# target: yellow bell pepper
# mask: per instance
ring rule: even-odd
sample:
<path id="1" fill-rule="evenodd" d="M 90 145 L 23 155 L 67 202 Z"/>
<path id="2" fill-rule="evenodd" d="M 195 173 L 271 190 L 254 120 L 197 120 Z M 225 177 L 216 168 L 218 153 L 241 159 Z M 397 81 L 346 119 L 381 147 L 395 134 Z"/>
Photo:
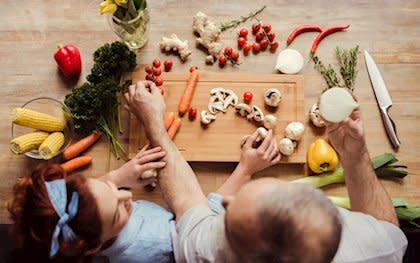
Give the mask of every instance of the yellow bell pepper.
<path id="1" fill-rule="evenodd" d="M 317 173 L 321 173 L 334 170 L 337 166 L 339 161 L 338 160 L 338 156 L 334 149 L 329 143 L 322 139 L 318 139 L 309 146 L 307 154 L 307 162 L 309 167 L 313 172 Z"/>

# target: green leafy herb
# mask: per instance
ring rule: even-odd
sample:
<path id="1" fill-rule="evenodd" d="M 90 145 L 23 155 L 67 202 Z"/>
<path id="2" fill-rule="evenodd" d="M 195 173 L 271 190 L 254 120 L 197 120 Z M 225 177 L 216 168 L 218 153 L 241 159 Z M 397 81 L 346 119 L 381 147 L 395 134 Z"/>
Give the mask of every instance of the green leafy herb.
<path id="1" fill-rule="evenodd" d="M 324 78 L 327 84 L 328 88 L 337 87 L 345 87 L 353 91 L 354 89 L 355 81 L 358 72 L 356 68 L 357 66 L 357 55 L 359 51 L 359 47 L 357 46 L 350 49 L 342 49 L 338 47 L 336 49 L 336 56 L 339 63 L 340 70 L 340 74 L 342 78 L 344 83 L 341 82 L 337 74 L 330 64 L 326 67 L 322 62 L 316 55 L 312 57 L 314 63 L 314 67 Z"/>
<path id="2" fill-rule="evenodd" d="M 131 82 L 129 80 L 120 85 L 121 78 L 124 73 L 135 68 L 136 64 L 136 57 L 135 53 L 129 50 L 127 46 L 120 42 L 115 42 L 111 44 L 106 44 L 95 51 L 93 55 L 94 63 L 90 73 L 87 77 L 87 82 L 78 88 L 73 89 L 71 93 L 66 95 L 65 103 L 71 111 L 75 126 L 75 131 L 80 134 L 88 134 L 96 130 L 103 132 L 109 139 L 113 151 L 117 158 L 126 158 L 126 154 L 123 148 L 117 139 L 117 130 L 122 131 L 120 120 L 120 99 L 121 93 Z"/>
<path id="3" fill-rule="evenodd" d="M 222 32 L 229 29 L 233 29 L 237 27 L 242 23 L 246 22 L 247 20 L 256 16 L 263 11 L 266 7 L 265 4 L 264 6 L 257 10 L 253 12 L 252 12 L 245 16 L 241 16 L 237 19 L 224 23 L 223 22 L 220 26 L 220 29 Z"/>

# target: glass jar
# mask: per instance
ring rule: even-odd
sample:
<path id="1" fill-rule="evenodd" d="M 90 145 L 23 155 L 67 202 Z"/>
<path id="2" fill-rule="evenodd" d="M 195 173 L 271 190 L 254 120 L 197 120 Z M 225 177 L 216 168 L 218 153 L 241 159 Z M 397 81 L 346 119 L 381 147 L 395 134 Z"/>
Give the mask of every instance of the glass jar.
<path id="1" fill-rule="evenodd" d="M 138 49 L 144 46 L 148 40 L 148 38 L 150 27 L 150 18 L 149 13 L 147 8 L 139 12 L 139 14 L 133 19 L 128 21 L 124 21 L 114 16 L 108 16 L 108 22 L 113 31 L 119 36 L 121 40 L 127 44 L 130 49 Z"/>

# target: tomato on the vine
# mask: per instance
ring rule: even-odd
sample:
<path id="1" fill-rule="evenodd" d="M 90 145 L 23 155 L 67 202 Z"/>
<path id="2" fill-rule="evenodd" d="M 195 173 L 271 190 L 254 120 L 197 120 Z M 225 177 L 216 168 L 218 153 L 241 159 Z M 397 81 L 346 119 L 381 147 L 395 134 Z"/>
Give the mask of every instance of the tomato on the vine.
<path id="1" fill-rule="evenodd" d="M 233 50 L 230 57 L 231 57 L 232 60 L 236 62 L 238 61 L 239 57 L 240 56 L 238 51 L 237 50 Z"/>
<path id="2" fill-rule="evenodd" d="M 256 42 L 260 42 L 264 39 L 265 35 L 262 31 L 258 31 L 256 35 Z"/>
<path id="3" fill-rule="evenodd" d="M 153 67 L 153 75 L 156 76 L 160 76 L 161 74 L 162 73 L 160 68 L 157 68 Z"/>
<path id="4" fill-rule="evenodd" d="M 278 48 L 279 44 L 278 42 L 274 42 L 270 44 L 270 50 L 273 51 L 274 51 Z"/>
<path id="5" fill-rule="evenodd" d="M 225 47 L 224 52 L 226 56 L 231 56 L 233 49 L 232 47 Z"/>
<path id="6" fill-rule="evenodd" d="M 157 77 L 155 80 L 155 82 L 156 86 L 160 86 L 163 85 L 163 80 L 161 78 Z"/>
<path id="7" fill-rule="evenodd" d="M 247 55 L 250 51 L 252 48 L 252 46 L 250 44 L 246 43 L 245 45 L 244 43 L 243 50 L 244 54 Z"/>
<path id="8" fill-rule="evenodd" d="M 147 64 L 145 67 L 145 72 L 149 74 L 153 73 L 152 72 L 152 66 Z"/>
<path id="9" fill-rule="evenodd" d="M 159 59 L 155 59 L 154 61 L 153 59 L 153 65 L 155 68 L 159 68 L 161 64 L 160 60 Z"/>
<path id="10" fill-rule="evenodd" d="M 239 33 L 239 36 L 245 38 L 246 38 L 248 34 L 248 30 L 246 28 L 242 28 Z"/>
<path id="11" fill-rule="evenodd" d="M 262 50 L 265 50 L 267 48 L 269 43 L 267 39 L 263 39 L 263 41 L 262 39 L 260 43 L 259 43 Z"/>
<path id="12" fill-rule="evenodd" d="M 237 44 L 239 48 L 243 47 L 246 43 L 246 42 L 245 38 L 241 37 L 240 36 L 237 40 Z"/>
<path id="13" fill-rule="evenodd" d="M 261 48 L 259 43 L 253 43 L 252 48 L 253 53 L 257 53 L 260 51 L 260 47 Z"/>
<path id="14" fill-rule="evenodd" d="M 261 26 L 259 23 L 256 23 L 252 24 L 252 30 L 253 34 L 255 34 L 260 30 Z"/>
<path id="15" fill-rule="evenodd" d="M 224 67 L 226 64 L 227 60 L 226 56 L 222 55 L 219 55 L 218 60 L 218 62 L 219 66 Z"/>
<path id="16" fill-rule="evenodd" d="M 264 24 L 262 27 L 265 32 L 268 33 L 270 32 L 272 28 L 270 24 Z"/>
<path id="17" fill-rule="evenodd" d="M 267 34 L 267 36 L 270 42 L 273 42 L 276 37 L 276 34 L 272 32 L 271 32 Z"/>
<path id="18" fill-rule="evenodd" d="M 165 71 L 170 71 L 173 65 L 173 64 L 172 60 L 168 59 L 166 60 L 165 60 L 163 64 L 164 64 Z"/>

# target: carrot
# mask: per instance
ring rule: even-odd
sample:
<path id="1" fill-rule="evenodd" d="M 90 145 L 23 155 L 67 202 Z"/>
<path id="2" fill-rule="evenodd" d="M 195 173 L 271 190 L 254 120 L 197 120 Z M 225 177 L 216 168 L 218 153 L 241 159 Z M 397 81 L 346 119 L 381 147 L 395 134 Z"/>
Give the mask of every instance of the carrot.
<path id="1" fill-rule="evenodd" d="M 62 156 L 64 160 L 69 160 L 77 156 L 81 153 L 87 149 L 92 145 L 101 137 L 101 133 L 97 132 L 95 132 L 85 137 L 73 144 L 66 148 L 63 152 Z"/>
<path id="2" fill-rule="evenodd" d="M 199 77 L 199 70 L 195 70 L 190 73 L 190 76 L 187 82 L 187 84 L 180 99 L 178 111 L 181 116 L 187 112 L 189 110 L 192 99 Z"/>
<path id="3" fill-rule="evenodd" d="M 168 132 L 169 137 L 172 139 L 174 138 L 181 125 L 181 120 L 180 118 L 176 118 L 172 123 L 167 132 Z"/>
<path id="4" fill-rule="evenodd" d="M 164 121 L 165 128 L 167 131 L 173 122 L 175 118 L 175 113 L 173 112 L 168 112 L 165 116 Z"/>
<path id="5" fill-rule="evenodd" d="M 88 155 L 84 155 L 70 160 L 66 162 L 61 164 L 61 167 L 68 173 L 72 172 L 73 171 L 89 164 L 92 162 L 92 156 Z"/>

